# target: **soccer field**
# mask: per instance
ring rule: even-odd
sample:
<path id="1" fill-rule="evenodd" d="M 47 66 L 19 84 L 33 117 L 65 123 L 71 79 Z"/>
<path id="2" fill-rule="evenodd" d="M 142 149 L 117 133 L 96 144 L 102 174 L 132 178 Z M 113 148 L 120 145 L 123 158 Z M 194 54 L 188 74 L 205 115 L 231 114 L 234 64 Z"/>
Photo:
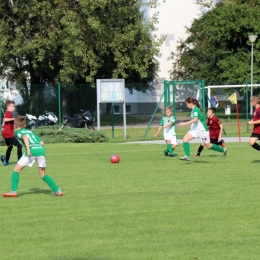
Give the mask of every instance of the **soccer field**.
<path id="1" fill-rule="evenodd" d="M 1 229 L 0 260 L 20 259 L 77 260 L 124 260 L 207 259 L 259 259 L 260 251 L 260 173 L 259 168 L 260 154 L 245 143 L 227 143 L 228 155 L 226 159 L 222 159 L 222 154 L 204 149 L 201 158 L 190 162 L 180 161 L 178 157 L 184 155 L 182 145 L 176 149 L 177 158 L 164 157 L 165 145 L 157 144 L 96 143 L 94 144 L 46 144 L 47 174 L 53 177 L 64 193 L 63 197 L 55 197 L 44 181 L 39 179 L 36 166 L 24 169 L 20 175 L 18 198 L 1 198 L 0 225 Z M 10 191 L 10 179 L 13 166 L 1 166 L 0 182 L 1 192 Z M 120 164 L 112 164 L 109 159 L 112 153 L 118 153 L 121 158 Z M 195 155 L 199 144 L 191 144 L 191 154 Z M 16 148 L 14 148 L 11 161 L 16 162 Z M 5 147 L 1 147 L 1 154 L 5 153 Z"/>

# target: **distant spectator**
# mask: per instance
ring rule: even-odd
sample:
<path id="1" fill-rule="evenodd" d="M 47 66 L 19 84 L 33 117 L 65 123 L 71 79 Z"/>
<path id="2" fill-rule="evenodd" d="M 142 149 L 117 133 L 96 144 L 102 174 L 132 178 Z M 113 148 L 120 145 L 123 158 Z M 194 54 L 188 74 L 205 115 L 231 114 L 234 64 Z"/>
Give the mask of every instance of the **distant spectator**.
<path id="1" fill-rule="evenodd" d="M 217 108 L 219 104 L 218 101 L 217 97 L 215 96 L 211 96 L 210 103 L 211 103 L 211 107 L 216 108 Z"/>

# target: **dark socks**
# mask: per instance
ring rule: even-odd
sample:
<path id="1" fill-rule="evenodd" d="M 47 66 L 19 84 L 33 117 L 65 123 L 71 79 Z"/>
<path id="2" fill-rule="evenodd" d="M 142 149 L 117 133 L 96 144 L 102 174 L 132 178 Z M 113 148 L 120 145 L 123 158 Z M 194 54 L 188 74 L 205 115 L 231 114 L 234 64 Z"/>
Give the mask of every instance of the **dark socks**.
<path id="1" fill-rule="evenodd" d="M 10 158 L 11 152 L 13 148 L 13 145 L 10 146 L 9 145 L 6 151 L 6 163 L 8 163 Z"/>
<path id="2" fill-rule="evenodd" d="M 251 146 L 258 151 L 260 151 L 260 146 L 256 143 L 255 143 Z"/>
<path id="3" fill-rule="evenodd" d="M 204 147 L 205 146 L 200 145 L 199 149 L 198 147 L 197 155 L 200 155 Z"/>

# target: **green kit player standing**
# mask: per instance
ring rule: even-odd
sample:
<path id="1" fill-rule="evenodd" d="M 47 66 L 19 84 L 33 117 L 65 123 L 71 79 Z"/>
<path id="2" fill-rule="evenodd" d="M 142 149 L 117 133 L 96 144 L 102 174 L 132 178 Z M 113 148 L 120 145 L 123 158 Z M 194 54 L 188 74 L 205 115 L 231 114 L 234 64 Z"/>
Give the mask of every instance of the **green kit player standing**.
<path id="1" fill-rule="evenodd" d="M 191 114 L 191 120 L 187 122 L 182 122 L 178 124 L 181 126 L 190 125 L 191 123 L 191 129 L 187 132 L 183 138 L 183 145 L 184 149 L 185 155 L 186 156 L 180 157 L 181 160 L 190 161 L 190 146 L 189 141 L 195 138 L 199 137 L 204 145 L 209 149 L 220 152 L 223 154 L 223 158 L 225 158 L 227 154 L 227 152 L 226 148 L 219 147 L 218 145 L 210 143 L 210 138 L 208 128 L 204 120 L 204 116 L 203 115 L 202 110 L 197 100 L 191 97 L 190 97 L 185 100 L 186 104 L 189 109 L 192 109 Z"/>
<path id="2" fill-rule="evenodd" d="M 164 138 L 166 143 L 167 149 L 165 150 L 164 151 L 165 156 L 174 157 L 174 152 L 173 152 L 177 145 L 176 135 L 175 126 L 175 117 L 172 116 L 172 107 L 168 106 L 165 111 L 166 116 L 162 117 L 161 122 L 160 120 L 160 125 L 154 137 L 158 137 L 158 135 L 163 128 L 164 130 Z"/>
<path id="3" fill-rule="evenodd" d="M 37 160 L 38 167 L 38 171 L 40 176 L 48 185 L 53 191 L 55 196 L 62 196 L 63 192 L 59 188 L 54 181 L 50 176 L 46 175 L 46 168 L 45 151 L 43 146 L 44 142 L 35 134 L 29 130 L 25 128 L 26 126 L 26 117 L 22 116 L 19 116 L 15 118 L 14 124 L 16 129 L 15 136 L 19 141 L 26 149 L 24 155 L 20 158 L 15 167 L 12 174 L 11 181 L 11 191 L 1 194 L 5 197 L 17 197 L 17 191 L 19 180 L 19 176 L 22 169 L 26 166 L 31 167 Z"/>

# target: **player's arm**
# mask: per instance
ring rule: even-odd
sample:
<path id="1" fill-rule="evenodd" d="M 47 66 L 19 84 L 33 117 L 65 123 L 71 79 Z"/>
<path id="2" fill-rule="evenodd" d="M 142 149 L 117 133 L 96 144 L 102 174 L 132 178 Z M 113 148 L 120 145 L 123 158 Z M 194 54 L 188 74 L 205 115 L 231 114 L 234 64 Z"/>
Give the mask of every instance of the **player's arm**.
<path id="1" fill-rule="evenodd" d="M 219 124 L 220 130 L 220 131 L 219 135 L 218 140 L 221 140 L 222 139 L 222 135 L 224 127 L 222 123 Z"/>
<path id="2" fill-rule="evenodd" d="M 174 123 L 173 122 L 169 123 L 169 124 L 165 126 L 166 129 L 174 125 Z"/>
<path id="3" fill-rule="evenodd" d="M 164 127 L 160 125 L 155 135 L 154 136 L 154 137 L 158 137 L 158 135 L 162 129 Z"/>
<path id="4" fill-rule="evenodd" d="M 198 121 L 198 118 L 196 118 L 198 117 L 194 118 L 186 122 L 180 122 L 179 125 L 182 126 L 189 125 Z"/>
<path id="5" fill-rule="evenodd" d="M 255 121 L 251 120 L 247 122 L 249 125 L 260 124 L 260 119 Z"/>
<path id="6" fill-rule="evenodd" d="M 31 156 L 29 144 L 28 137 L 25 135 L 23 135 L 22 138 L 27 151 L 27 155 L 30 156 Z"/>
<path id="7" fill-rule="evenodd" d="M 6 122 L 14 121 L 16 119 L 14 118 L 4 118 L 3 121 Z"/>

